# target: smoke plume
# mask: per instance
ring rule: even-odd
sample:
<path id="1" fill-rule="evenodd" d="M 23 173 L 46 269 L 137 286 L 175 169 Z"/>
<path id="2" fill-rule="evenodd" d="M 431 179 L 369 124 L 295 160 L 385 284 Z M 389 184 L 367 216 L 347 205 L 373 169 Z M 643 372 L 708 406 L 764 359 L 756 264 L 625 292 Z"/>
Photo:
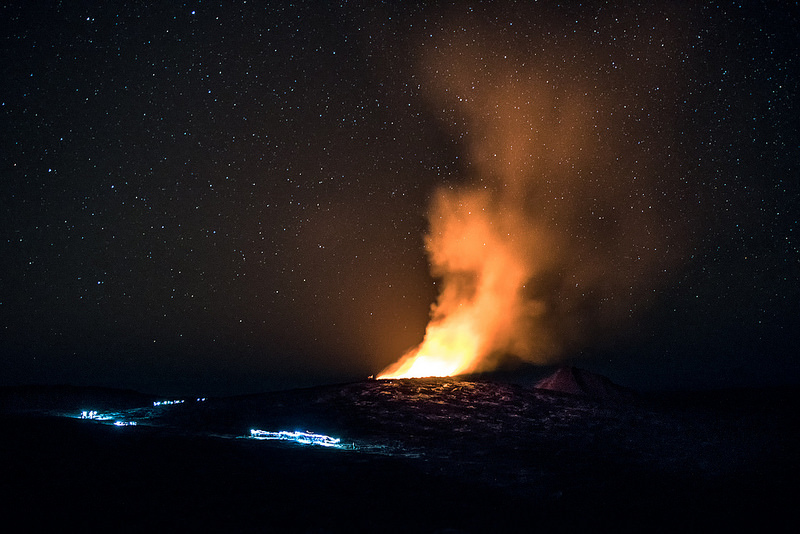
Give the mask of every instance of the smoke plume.
<path id="1" fill-rule="evenodd" d="M 531 362 L 549 363 L 615 337 L 653 299 L 680 255 L 681 221 L 685 218 L 674 144 L 668 122 L 676 94 L 663 58 L 646 43 L 626 43 L 647 58 L 637 71 L 628 63 L 620 76 L 612 53 L 578 38 L 547 50 L 537 41 L 497 46 L 491 28 L 483 32 L 444 32 L 447 38 L 425 44 L 422 54 L 423 88 L 431 95 L 431 106 L 464 153 L 464 183 L 450 184 L 435 192 L 429 214 L 430 229 L 425 241 L 433 276 L 439 280 L 440 290 L 423 343 L 385 371 L 380 377 L 447 375 L 487 369 L 500 357 L 510 354 Z"/>

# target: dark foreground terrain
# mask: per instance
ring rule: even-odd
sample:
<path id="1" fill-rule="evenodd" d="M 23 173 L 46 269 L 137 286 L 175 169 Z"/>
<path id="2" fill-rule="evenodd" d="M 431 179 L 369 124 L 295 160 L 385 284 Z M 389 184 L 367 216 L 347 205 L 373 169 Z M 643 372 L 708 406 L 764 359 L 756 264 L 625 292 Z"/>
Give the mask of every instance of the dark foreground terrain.
<path id="1" fill-rule="evenodd" d="M 613 400 L 593 399 L 489 382 L 450 378 L 367 382 L 223 399 L 187 399 L 181 404 L 153 406 L 154 398 L 130 392 L 68 388 L 8 388 L 0 392 L 0 451 L 1 509 L 7 525 L 21 522 L 24 531 L 56 530 L 288 532 L 616 532 L 795 531 L 798 483 L 797 389 L 733 391 Z M 307 430 L 341 438 L 342 449 L 247 438 L 252 430 Z M 96 410 L 100 420 L 79 419 L 81 411 Z M 138 423 L 134 426 L 115 426 L 113 422 Z"/>

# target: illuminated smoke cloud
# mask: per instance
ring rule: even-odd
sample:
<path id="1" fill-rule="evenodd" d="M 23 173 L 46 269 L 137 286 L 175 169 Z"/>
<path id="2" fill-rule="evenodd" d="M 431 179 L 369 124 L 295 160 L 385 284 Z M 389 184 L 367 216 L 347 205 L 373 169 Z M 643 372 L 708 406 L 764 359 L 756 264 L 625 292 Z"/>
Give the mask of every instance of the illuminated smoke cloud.
<path id="1" fill-rule="evenodd" d="M 591 50 L 578 41 L 551 48 L 543 58 L 535 41 L 519 47 L 495 46 L 479 32 L 471 31 L 469 40 L 450 37 L 459 32 L 444 32 L 448 39 L 426 43 L 421 56 L 425 76 L 423 86 L 449 132 L 465 149 L 464 183 L 446 185 L 435 193 L 429 213 L 430 230 L 425 240 L 433 276 L 440 280 L 440 292 L 422 343 L 380 374 L 379 378 L 452 375 L 491 368 L 499 357 L 511 355 L 537 363 L 552 362 L 614 337 L 653 297 L 680 256 L 685 204 L 676 177 L 679 166 L 667 126 L 674 91 L 670 91 L 669 70 L 644 60 L 640 69 L 627 71 L 625 79 L 604 73 L 617 66 L 602 50 Z M 627 44 L 645 58 L 649 47 L 631 42 Z M 659 97 L 643 96 L 644 88 L 661 87 Z"/>

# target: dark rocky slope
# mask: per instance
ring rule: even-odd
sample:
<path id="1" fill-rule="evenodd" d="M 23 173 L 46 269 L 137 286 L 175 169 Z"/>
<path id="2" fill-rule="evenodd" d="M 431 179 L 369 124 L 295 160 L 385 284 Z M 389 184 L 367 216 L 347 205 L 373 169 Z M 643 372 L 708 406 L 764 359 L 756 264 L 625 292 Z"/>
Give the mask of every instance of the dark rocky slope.
<path id="1" fill-rule="evenodd" d="M 4 516 L 24 521 L 31 528 L 64 526 L 139 531 L 144 529 L 330 532 L 464 532 L 552 530 L 559 531 L 697 531 L 709 528 L 743 531 L 770 521 L 788 521 L 798 493 L 796 418 L 788 401 L 797 394 L 793 389 L 710 394 L 608 402 L 587 396 L 478 381 L 448 378 L 365 382 L 154 407 L 132 408 L 116 393 L 93 391 L 94 401 L 116 411 L 115 416 L 139 421 L 136 427 L 118 427 L 100 422 L 75 419 L 75 401 L 64 412 L 55 407 L 1 416 L 5 434 L 0 452 Z M 340 437 L 348 450 L 243 439 L 251 428 L 308 430 Z M 79 405 L 93 400 L 82 391 Z"/>

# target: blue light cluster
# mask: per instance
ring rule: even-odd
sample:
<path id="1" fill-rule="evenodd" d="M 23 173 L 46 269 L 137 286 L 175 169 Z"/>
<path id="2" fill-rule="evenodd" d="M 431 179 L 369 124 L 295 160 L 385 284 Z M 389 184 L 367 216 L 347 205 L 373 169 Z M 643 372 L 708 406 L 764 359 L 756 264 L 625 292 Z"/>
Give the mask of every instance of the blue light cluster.
<path id="1" fill-rule="evenodd" d="M 116 418 L 118 417 L 126 415 L 120 412 L 100 413 L 95 410 L 83 410 L 80 415 L 80 419 L 88 419 L 99 422 L 108 423 L 112 421 L 115 426 L 137 426 L 137 421 L 128 421 Z"/>
<path id="2" fill-rule="evenodd" d="M 80 417 L 82 419 L 89 419 L 97 421 L 107 421 L 113 418 L 114 414 L 104 413 L 100 413 L 95 410 L 91 410 L 87 411 L 82 411 Z"/>
<path id="3" fill-rule="evenodd" d="M 250 437 L 254 439 L 271 440 L 282 440 L 291 441 L 302 444 L 310 444 L 319 445 L 327 447 L 334 447 L 341 448 L 340 439 L 325 435 L 298 431 L 285 431 L 273 432 L 255 429 L 251 429 L 250 433 Z"/>
<path id="4" fill-rule="evenodd" d="M 153 402 L 153 406 L 155 407 L 159 406 L 168 405 L 182 404 L 186 401 L 182 400 L 167 400 L 163 401 L 157 401 Z"/>
<path id="5" fill-rule="evenodd" d="M 305 431 L 268 431 L 251 428 L 249 438 L 263 440 L 274 440 L 290 442 L 303 445 L 318 445 L 323 447 L 350 450 L 361 449 L 354 443 L 342 443 L 340 438 L 322 434 Z M 80 412 L 80 418 L 106 424 L 111 424 L 117 427 L 132 427 L 140 424 L 149 425 L 153 420 L 157 420 L 159 410 L 153 410 L 149 408 L 135 408 L 112 412 L 102 413 L 96 410 L 85 410 Z M 164 400 L 153 402 L 153 407 L 160 407 L 172 405 L 184 404 L 186 400 Z M 203 402 L 206 398 L 198 397 L 196 402 Z M 227 435 L 222 437 L 232 438 L 241 436 Z"/>

